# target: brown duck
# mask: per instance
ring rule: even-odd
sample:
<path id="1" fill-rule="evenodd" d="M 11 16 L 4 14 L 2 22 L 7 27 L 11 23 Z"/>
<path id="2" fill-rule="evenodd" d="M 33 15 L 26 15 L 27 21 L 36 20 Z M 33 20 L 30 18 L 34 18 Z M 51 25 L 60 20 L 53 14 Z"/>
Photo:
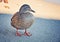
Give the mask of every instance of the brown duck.
<path id="1" fill-rule="evenodd" d="M 26 4 L 22 5 L 19 11 L 20 12 L 16 12 L 11 19 L 11 24 L 15 29 L 16 27 L 17 32 L 16 30 L 16 35 L 19 36 L 23 35 L 19 33 L 18 30 L 20 29 L 21 30 L 25 30 L 24 35 L 29 36 L 30 36 L 32 35 L 28 32 L 27 31 L 28 28 L 32 25 L 34 21 L 34 17 L 32 13 L 30 12 L 34 12 L 35 14 L 35 11 L 31 9 L 29 5 Z"/>

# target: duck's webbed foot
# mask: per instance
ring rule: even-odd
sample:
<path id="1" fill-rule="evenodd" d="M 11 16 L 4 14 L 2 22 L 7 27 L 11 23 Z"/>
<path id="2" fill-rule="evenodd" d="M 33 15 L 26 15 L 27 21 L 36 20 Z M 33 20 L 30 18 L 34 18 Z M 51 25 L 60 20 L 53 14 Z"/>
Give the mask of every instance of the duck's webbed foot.
<path id="1" fill-rule="evenodd" d="M 19 33 L 17 28 L 16 35 L 17 36 L 21 36 L 23 35 Z"/>
<path id="2" fill-rule="evenodd" d="M 29 31 L 28 33 L 25 29 L 24 35 L 27 36 L 32 36 L 32 33 L 31 35 Z"/>

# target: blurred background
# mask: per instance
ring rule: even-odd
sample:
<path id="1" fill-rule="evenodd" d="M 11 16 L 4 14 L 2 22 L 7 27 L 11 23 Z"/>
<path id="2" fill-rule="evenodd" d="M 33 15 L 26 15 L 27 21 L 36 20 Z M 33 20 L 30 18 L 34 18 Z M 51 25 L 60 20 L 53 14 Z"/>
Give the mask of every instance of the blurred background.
<path id="1" fill-rule="evenodd" d="M 34 11 L 35 9 L 36 13 L 34 14 L 36 17 L 40 17 L 50 19 L 59 19 L 60 21 L 60 0 L 8 0 L 8 3 L 6 3 L 2 2 L 4 1 L 0 2 L 0 8 L 1 6 L 0 10 L 0 14 L 1 13 L 13 14 L 18 11 L 19 11 L 19 10 L 21 6 L 21 5 L 25 4 L 29 4 Z"/>

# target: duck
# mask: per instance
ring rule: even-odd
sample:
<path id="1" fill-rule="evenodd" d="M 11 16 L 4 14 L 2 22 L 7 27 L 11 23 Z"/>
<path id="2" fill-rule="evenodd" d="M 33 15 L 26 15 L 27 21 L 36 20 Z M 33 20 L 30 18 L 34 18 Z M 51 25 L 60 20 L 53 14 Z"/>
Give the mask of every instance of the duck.
<path id="1" fill-rule="evenodd" d="M 29 29 L 34 22 L 35 20 L 33 13 L 35 13 L 35 11 L 31 9 L 30 5 L 26 4 L 23 4 L 19 10 L 19 11 L 14 14 L 11 19 L 11 24 L 15 29 L 16 27 L 16 35 L 18 36 L 22 36 L 21 32 L 20 34 L 18 30 L 25 30 L 24 33 L 25 36 L 31 36 L 33 34 L 29 34 L 31 33 L 27 31 L 28 27 Z"/>

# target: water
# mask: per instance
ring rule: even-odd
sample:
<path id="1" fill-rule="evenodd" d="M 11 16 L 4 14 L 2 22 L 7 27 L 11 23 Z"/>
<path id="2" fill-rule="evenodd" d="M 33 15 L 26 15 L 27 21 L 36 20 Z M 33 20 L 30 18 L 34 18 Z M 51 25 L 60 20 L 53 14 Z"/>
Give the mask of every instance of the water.
<path id="1" fill-rule="evenodd" d="M 56 20 L 46 19 L 40 18 L 36 18 L 34 23 L 33 24 L 28 30 L 32 35 L 31 37 L 23 36 L 20 37 L 15 35 L 16 29 L 13 29 L 15 28 L 10 25 L 12 15 L 8 14 L 10 15 L 6 14 L 0 14 L 0 42 L 60 42 L 60 20 Z M 21 29 L 21 31 L 22 31 L 22 30 Z"/>

